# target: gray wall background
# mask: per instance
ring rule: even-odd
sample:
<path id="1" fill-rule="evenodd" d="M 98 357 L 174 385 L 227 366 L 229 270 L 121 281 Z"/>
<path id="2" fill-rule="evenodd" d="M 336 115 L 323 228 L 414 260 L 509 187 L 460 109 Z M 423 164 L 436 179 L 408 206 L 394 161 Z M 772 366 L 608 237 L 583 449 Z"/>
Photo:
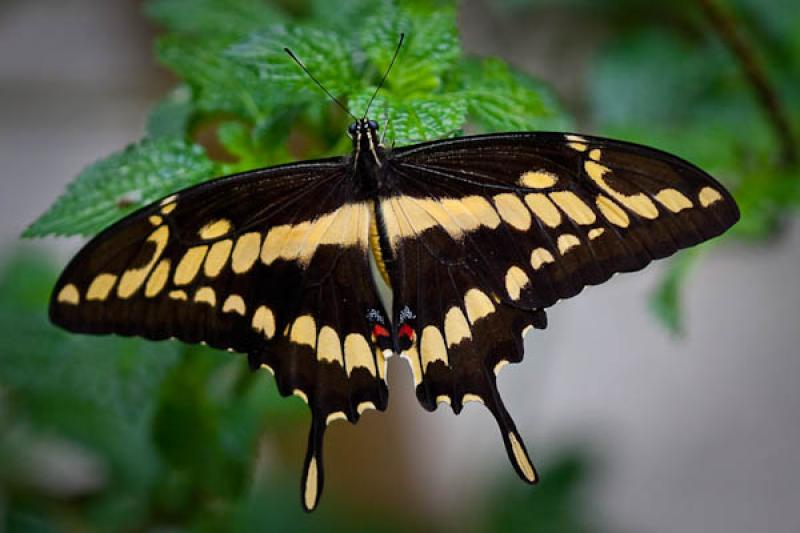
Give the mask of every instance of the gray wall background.
<path id="1" fill-rule="evenodd" d="M 800 532 L 800 387 L 800 285 L 796 281 L 800 259 L 800 228 L 795 222 L 781 240 L 757 247 L 734 245 L 718 250 L 704 261 L 685 289 L 688 336 L 676 341 L 647 313 L 645 295 L 653 288 L 664 265 L 655 265 L 640 274 L 620 276 L 550 310 L 550 329 L 529 335 L 525 363 L 504 369 L 500 381 L 505 400 L 541 469 L 564 444 L 586 443 L 602 466 L 587 496 L 604 523 L 620 531 L 689 532 Z M 152 31 L 138 15 L 137 2 L 90 0 L 5 1 L 0 8 L 0 259 L 18 246 L 18 233 L 56 198 L 71 178 L 87 164 L 140 137 L 149 106 L 171 85 L 168 76 L 156 67 L 150 55 Z M 415 476 L 430 503 L 452 518 L 492 471 L 503 469 L 512 477 L 492 419 L 483 410 L 471 405 L 458 418 L 443 410 L 430 415 L 416 406 L 405 364 L 395 359 L 390 366 L 394 409 L 403 410 L 409 423 L 409 447 L 419 450 Z M 555 84 L 568 101 L 578 100 L 581 74 L 570 67 L 586 61 L 586 46 L 579 46 L 556 30 L 558 19 L 532 20 L 504 18 L 479 1 L 466 1 L 462 13 L 465 47 L 475 53 L 500 55 Z M 81 244 L 76 240 L 47 240 L 27 245 L 67 253 Z"/>

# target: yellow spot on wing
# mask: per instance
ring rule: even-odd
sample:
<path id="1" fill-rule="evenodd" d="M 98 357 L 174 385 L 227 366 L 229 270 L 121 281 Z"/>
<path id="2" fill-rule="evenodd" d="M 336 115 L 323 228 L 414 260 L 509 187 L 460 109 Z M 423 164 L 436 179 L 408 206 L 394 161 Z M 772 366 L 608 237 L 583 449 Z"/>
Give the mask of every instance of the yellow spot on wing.
<path id="1" fill-rule="evenodd" d="M 173 204 L 177 198 L 177 195 L 174 194 L 161 200 L 160 205 L 162 206 L 166 206 L 170 204 Z"/>
<path id="2" fill-rule="evenodd" d="M 171 260 L 165 258 L 160 261 L 153 271 L 149 278 L 145 287 L 145 296 L 148 298 L 152 298 L 159 294 L 165 287 L 169 276 Z"/>
<path id="3" fill-rule="evenodd" d="M 580 152 L 584 152 L 588 149 L 587 140 L 583 137 L 576 135 L 565 135 L 565 138 L 568 142 L 568 146 L 573 149 Z"/>
<path id="4" fill-rule="evenodd" d="M 474 288 L 467 291 L 464 298 L 465 308 L 467 312 L 467 316 L 471 324 L 475 324 L 476 321 L 491 314 L 496 310 L 494 305 L 487 295 L 478 289 Z"/>
<path id="5" fill-rule="evenodd" d="M 371 375 L 376 376 L 376 371 L 375 364 L 372 356 L 372 352 L 368 343 L 364 336 L 355 333 L 351 333 L 345 338 L 344 347 L 344 354 L 347 374 L 350 376 L 353 370 L 358 367 L 362 367 L 367 369 Z"/>
<path id="6" fill-rule="evenodd" d="M 211 247 L 205 260 L 204 271 L 205 275 L 210 278 L 214 278 L 221 273 L 230 255 L 233 244 L 231 240 L 227 239 L 214 243 Z"/>
<path id="7" fill-rule="evenodd" d="M 516 229 L 524 231 L 530 228 L 531 222 L 531 216 L 530 212 L 516 195 L 511 193 L 503 193 L 495 196 L 494 201 L 498 212 L 503 220 Z"/>
<path id="8" fill-rule="evenodd" d="M 471 331 L 466 318 L 459 307 L 453 306 L 446 314 L 444 322 L 445 336 L 448 347 L 453 347 L 465 339 L 471 339 Z"/>
<path id="9" fill-rule="evenodd" d="M 537 171 L 528 171 L 523 173 L 520 178 L 519 184 L 525 187 L 539 189 L 549 188 L 554 186 L 557 183 L 558 179 L 556 175 L 550 172 L 542 170 Z"/>
<path id="10" fill-rule="evenodd" d="M 377 361 L 377 365 L 378 375 L 380 379 L 385 380 L 387 367 L 387 352 L 389 358 L 393 355 L 392 351 L 387 349 L 382 352 L 379 347 L 375 346 L 375 360 Z"/>
<path id="11" fill-rule="evenodd" d="M 183 257 L 176 268 L 174 278 L 174 283 L 179 286 L 186 285 L 192 282 L 198 273 L 208 250 L 209 246 L 204 245 L 192 247 L 188 250 Z"/>
<path id="12" fill-rule="evenodd" d="M 167 215 L 173 212 L 177 206 L 175 203 L 171 203 L 173 204 L 164 205 L 161 210 L 162 215 Z"/>
<path id="13" fill-rule="evenodd" d="M 260 306 L 253 315 L 252 323 L 252 327 L 255 331 L 260 333 L 269 340 L 275 335 L 275 318 L 271 309 L 266 306 Z"/>
<path id="14" fill-rule="evenodd" d="M 235 274 L 242 274 L 247 272 L 252 268 L 259 256 L 261 248 L 261 234 L 256 232 L 243 234 L 237 241 L 232 256 L 232 268 Z"/>
<path id="15" fill-rule="evenodd" d="M 301 390 L 296 388 L 292 392 L 293 395 L 301 399 L 304 403 L 308 404 L 308 398 L 306 394 L 306 393 Z"/>
<path id="16" fill-rule="evenodd" d="M 550 193 L 550 198 L 577 224 L 586 225 L 593 224 L 596 220 L 595 212 L 575 194 L 569 191 L 559 191 Z"/>
<path id="17" fill-rule="evenodd" d="M 509 362 L 508 360 L 501 360 L 495 365 L 494 370 L 493 369 L 495 375 L 499 375 L 500 370 L 510 363 Z"/>
<path id="18" fill-rule="evenodd" d="M 471 393 L 467 393 L 463 395 L 462 400 L 462 404 L 465 404 L 471 402 L 475 402 L 483 404 L 484 402 L 482 398 L 478 395 Z"/>
<path id="19" fill-rule="evenodd" d="M 561 222 L 561 215 L 559 211 L 552 202 L 545 194 L 537 193 L 532 193 L 525 196 L 525 201 L 533 213 L 543 222 L 549 227 L 554 228 L 558 226 Z"/>
<path id="20" fill-rule="evenodd" d="M 295 320 L 291 328 L 290 340 L 298 344 L 310 346 L 313 350 L 316 346 L 316 338 L 317 334 L 316 323 L 314 319 L 311 315 L 302 315 Z"/>
<path id="21" fill-rule="evenodd" d="M 703 207 L 707 207 L 716 202 L 722 200 L 722 195 L 716 190 L 710 187 L 705 187 L 699 192 L 698 198 L 700 202 Z"/>
<path id="22" fill-rule="evenodd" d="M 154 226 L 160 226 L 163 222 L 163 218 L 157 215 L 154 215 L 149 217 L 149 222 Z"/>
<path id="23" fill-rule="evenodd" d="M 495 209 L 484 197 L 478 196 L 468 196 L 460 199 L 459 203 L 466 213 L 470 214 L 478 220 L 480 225 L 493 229 L 497 228 L 500 223 L 500 217 Z M 444 202 L 445 207 L 448 208 L 448 213 L 452 213 L 449 207 L 450 203 Z M 465 231 L 471 228 L 464 227 Z M 478 229 L 477 225 L 472 229 Z M 458 213 L 458 208 L 454 210 Z"/>
<path id="24" fill-rule="evenodd" d="M 318 472 L 316 458 L 312 457 L 309 464 L 306 475 L 304 495 L 304 502 L 306 509 L 312 510 L 315 507 L 317 502 Z"/>
<path id="25" fill-rule="evenodd" d="M 575 235 L 569 234 L 563 234 L 557 239 L 557 244 L 559 251 L 562 255 L 564 254 L 574 247 L 580 245 L 580 241 Z"/>
<path id="26" fill-rule="evenodd" d="M 511 444 L 512 452 L 515 461 L 525 478 L 530 482 L 534 482 L 536 479 L 535 471 L 521 444 L 513 432 L 509 432 L 508 437 Z"/>
<path id="27" fill-rule="evenodd" d="M 605 232 L 605 228 L 593 228 L 588 232 L 588 236 L 590 240 L 593 240 L 599 237 Z"/>
<path id="28" fill-rule="evenodd" d="M 667 208 L 674 213 L 677 213 L 684 209 L 691 208 L 693 205 L 690 199 L 675 189 L 671 188 L 667 188 L 660 191 L 656 194 L 656 199 Z"/>
<path id="29" fill-rule="evenodd" d="M 629 226 L 630 220 L 626 212 L 617 204 L 609 198 L 600 194 L 596 200 L 596 205 L 606 219 L 613 224 L 619 227 L 625 228 Z"/>
<path id="30" fill-rule="evenodd" d="M 317 358 L 321 361 L 327 361 L 344 366 L 341 341 L 336 331 L 331 327 L 326 325 L 320 329 L 317 350 Z"/>
<path id="31" fill-rule="evenodd" d="M 420 384 L 422 379 L 422 375 L 421 364 L 415 343 L 401 354 L 401 358 L 405 359 L 408 363 L 410 367 L 414 384 L 416 386 Z"/>
<path id="32" fill-rule="evenodd" d="M 441 333 L 437 327 L 430 325 L 424 328 L 421 335 L 420 344 L 420 348 L 422 359 L 422 369 L 427 372 L 427 367 L 432 363 L 436 361 L 442 361 L 447 367 L 448 363 L 448 356 L 444 340 Z"/>
<path id="33" fill-rule="evenodd" d="M 592 149 L 589 154 L 589 158 L 595 161 L 600 161 L 601 157 L 602 154 L 600 149 Z"/>
<path id="34" fill-rule="evenodd" d="M 370 409 L 375 410 L 376 408 L 375 404 L 373 402 L 369 401 L 365 401 L 358 404 L 357 409 L 358 414 L 361 415 L 366 411 Z"/>
<path id="35" fill-rule="evenodd" d="M 232 227 L 232 225 L 230 221 L 226 219 L 221 219 L 209 223 L 202 227 L 199 232 L 200 238 L 208 240 L 215 239 L 223 236 L 229 233 Z"/>
<path id="36" fill-rule="evenodd" d="M 169 292 L 168 297 L 171 299 L 181 301 L 186 301 L 188 300 L 188 296 L 186 292 L 182 290 L 176 290 Z"/>
<path id="37" fill-rule="evenodd" d="M 86 299 L 92 301 L 105 301 L 113 288 L 118 278 L 116 275 L 110 274 L 99 274 L 93 281 L 87 291 Z"/>
<path id="38" fill-rule="evenodd" d="M 154 246 L 153 254 L 149 261 L 141 268 L 133 268 L 124 272 L 121 278 L 117 289 L 117 293 L 120 298 L 125 299 L 131 297 L 142 285 L 152 269 L 160 258 L 167 245 L 169 237 L 169 227 L 165 225 L 158 228 L 150 234 L 146 242 L 152 242 Z"/>
<path id="39" fill-rule="evenodd" d="M 500 224 L 500 218 L 496 210 L 484 197 L 470 196 L 458 199 L 451 198 L 435 199 L 400 196 L 383 200 L 381 205 L 389 243 L 393 247 L 402 239 L 416 236 L 433 227 L 439 227 L 454 239 L 461 239 L 465 233 L 474 231 L 482 226 L 494 229 Z"/>
<path id="40" fill-rule="evenodd" d="M 505 282 L 507 292 L 510 298 L 515 301 L 519 299 L 523 288 L 531 281 L 523 270 L 517 266 L 511 266 L 507 272 Z"/>
<path id="41" fill-rule="evenodd" d="M 246 305 L 242 297 L 235 294 L 233 294 L 228 296 L 223 305 L 222 309 L 223 313 L 227 313 L 234 312 L 242 316 L 246 315 Z"/>
<path id="42" fill-rule="evenodd" d="M 330 213 L 321 216 L 311 221 L 306 221 L 293 225 L 284 225 L 273 227 L 264 240 L 261 251 L 261 261 L 269 266 L 278 259 L 298 261 L 303 266 L 308 264 L 319 246 L 324 245 L 334 245 L 344 247 L 359 246 L 365 249 L 368 247 L 368 239 L 370 210 L 368 202 L 362 202 L 345 205 Z"/>
<path id="43" fill-rule="evenodd" d="M 326 425 L 329 425 L 335 421 L 340 420 L 347 420 L 346 414 L 342 411 L 337 411 L 329 414 L 326 418 Z"/>
<path id="44" fill-rule="evenodd" d="M 67 284 L 62 288 L 57 297 L 57 302 L 73 305 L 78 305 L 80 302 L 80 294 L 77 288 L 74 284 Z"/>
<path id="45" fill-rule="evenodd" d="M 442 394 L 444 395 L 438 395 L 436 398 L 436 403 L 439 404 L 443 403 L 449 405 L 451 405 L 451 398 L 447 395 Z"/>
<path id="46" fill-rule="evenodd" d="M 543 248 L 537 248 L 532 251 L 531 257 L 531 264 L 534 269 L 537 270 L 544 264 L 549 263 L 553 263 L 554 259 L 551 253 L 547 249 Z"/>
<path id="47" fill-rule="evenodd" d="M 643 193 L 638 193 L 631 195 L 627 195 L 619 192 L 612 188 L 605 180 L 605 175 L 610 172 L 610 169 L 594 161 L 585 161 L 584 167 L 587 174 L 597 185 L 613 198 L 635 213 L 644 218 L 650 219 L 654 219 L 658 217 L 658 209 L 649 197 Z"/>
<path id="48" fill-rule="evenodd" d="M 217 306 L 216 305 L 216 294 L 213 288 L 209 287 L 202 287 L 196 291 L 194 298 L 195 303 L 205 303 L 213 307 Z"/>

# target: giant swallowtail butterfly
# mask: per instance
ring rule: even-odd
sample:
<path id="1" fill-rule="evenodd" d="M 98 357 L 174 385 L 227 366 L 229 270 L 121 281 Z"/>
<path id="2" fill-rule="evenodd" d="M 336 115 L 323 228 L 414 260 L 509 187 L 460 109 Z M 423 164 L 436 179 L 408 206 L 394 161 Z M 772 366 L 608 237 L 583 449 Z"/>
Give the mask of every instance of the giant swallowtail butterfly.
<path id="1" fill-rule="evenodd" d="M 496 418 L 511 463 L 524 482 L 535 483 L 538 477 L 522 440 L 498 393 L 495 376 L 504 365 L 522 361 L 524 334 L 546 326 L 546 308 L 618 273 L 639 270 L 652 261 L 719 235 L 738 220 L 738 209 L 731 195 L 707 173 L 680 158 L 643 146 L 591 136 L 556 133 L 507 133 L 463 137 L 389 149 L 379 143 L 377 123 L 363 117 L 349 127 L 354 149 L 348 156 L 283 165 L 225 177 L 183 190 L 136 212 L 99 234 L 71 261 L 55 287 L 49 313 L 54 323 L 78 333 L 136 335 L 155 340 L 173 338 L 247 354 L 251 368 L 273 372 L 281 395 L 297 395 L 309 404 L 312 416 L 300 496 L 307 511 L 316 507 L 323 485 L 323 436 L 328 425 L 339 419 L 356 423 L 367 409 L 387 409 L 386 360 L 396 353 L 409 361 L 419 402 L 429 411 L 446 402 L 456 414 L 470 400 L 484 404 Z M 391 309 L 384 306 L 377 288 L 383 282 L 391 289 Z M 371 261 L 381 275 L 371 276 Z"/>

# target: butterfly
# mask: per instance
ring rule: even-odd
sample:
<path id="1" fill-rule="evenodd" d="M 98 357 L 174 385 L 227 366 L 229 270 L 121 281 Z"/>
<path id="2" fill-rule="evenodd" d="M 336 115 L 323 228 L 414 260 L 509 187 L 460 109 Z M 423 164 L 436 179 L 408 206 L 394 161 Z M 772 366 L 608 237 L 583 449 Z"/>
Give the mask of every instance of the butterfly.
<path id="1" fill-rule="evenodd" d="M 618 273 L 640 270 L 650 262 L 722 234 L 740 218 L 737 205 L 727 190 L 704 171 L 673 155 L 640 145 L 585 135 L 539 132 L 467 136 L 394 148 L 381 145 L 378 124 L 364 116 L 350 125 L 351 155 L 282 165 L 219 178 L 175 193 L 124 218 L 92 239 L 67 266 L 55 287 L 49 308 L 53 323 L 79 333 L 135 335 L 155 340 L 174 338 L 247 355 L 250 367 L 273 372 L 280 395 L 301 397 L 312 411 L 300 498 L 306 511 L 316 507 L 323 487 L 323 439 L 327 426 L 338 419 L 356 423 L 365 411 L 387 409 L 387 360 L 397 354 L 409 363 L 418 400 L 427 411 L 447 403 L 457 415 L 468 402 L 480 402 L 493 414 L 512 465 L 524 482 L 535 483 L 539 478 L 521 437 L 498 392 L 496 376 L 505 365 L 523 360 L 523 338 L 530 330 L 546 328 L 546 308 Z"/>

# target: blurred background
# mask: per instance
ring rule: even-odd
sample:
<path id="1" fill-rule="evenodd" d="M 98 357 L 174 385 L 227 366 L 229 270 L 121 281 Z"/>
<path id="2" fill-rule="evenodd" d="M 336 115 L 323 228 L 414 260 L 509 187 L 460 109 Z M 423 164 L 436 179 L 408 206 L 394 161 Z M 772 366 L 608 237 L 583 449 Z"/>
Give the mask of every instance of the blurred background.
<path id="1" fill-rule="evenodd" d="M 20 236 L 88 165 L 142 139 L 179 133 L 204 147 L 216 173 L 338 151 L 346 117 L 335 115 L 320 95 L 308 90 L 319 109 L 276 117 L 277 102 L 264 103 L 262 123 L 225 106 L 226 84 L 215 102 L 208 56 L 188 61 L 175 51 L 221 42 L 227 50 L 241 42 L 240 55 L 260 62 L 253 32 L 275 23 L 318 26 L 353 39 L 374 27 L 358 14 L 370 1 L 341 2 L 338 27 L 322 2 L 198 1 L 5 0 L 0 9 L 0 531 L 343 530 L 713 532 L 800 532 L 800 348 L 799 227 L 792 212 L 800 203 L 796 133 L 800 114 L 800 12 L 792 0 L 684 0 L 655 7 L 644 0 L 465 0 L 452 9 L 445 3 L 406 2 L 411 19 L 436 11 L 452 13 L 462 46 L 453 57 L 497 57 L 511 65 L 524 91 L 495 123 L 469 106 L 466 130 L 567 128 L 655 145 L 699 163 L 735 190 L 744 220 L 720 243 L 661 262 L 637 274 L 619 276 L 549 310 L 549 329 L 529 334 L 524 364 L 506 368 L 499 378 L 501 391 L 543 478 L 534 489 L 520 482 L 510 467 L 492 416 L 472 403 L 458 418 L 444 408 L 429 414 L 417 405 L 406 364 L 394 357 L 389 366 L 391 401 L 387 413 L 368 413 L 358 425 L 334 424 L 326 441 L 326 490 L 318 512 L 305 516 L 299 502 L 299 478 L 309 416 L 301 400 L 280 398 L 268 373 L 250 374 L 243 357 L 167 342 L 78 337 L 57 330 L 46 321 L 46 302 L 59 270 L 96 227 L 73 221 L 80 213 L 57 204 L 29 235 L 72 234 L 70 238 L 21 240 Z M 87 183 L 115 201 L 100 226 L 147 199 L 108 191 L 84 173 Z M 445 95 L 469 66 L 456 63 L 433 92 Z M 416 135 L 438 136 L 435 127 Z M 332 132 L 315 135 L 322 124 Z"/>

